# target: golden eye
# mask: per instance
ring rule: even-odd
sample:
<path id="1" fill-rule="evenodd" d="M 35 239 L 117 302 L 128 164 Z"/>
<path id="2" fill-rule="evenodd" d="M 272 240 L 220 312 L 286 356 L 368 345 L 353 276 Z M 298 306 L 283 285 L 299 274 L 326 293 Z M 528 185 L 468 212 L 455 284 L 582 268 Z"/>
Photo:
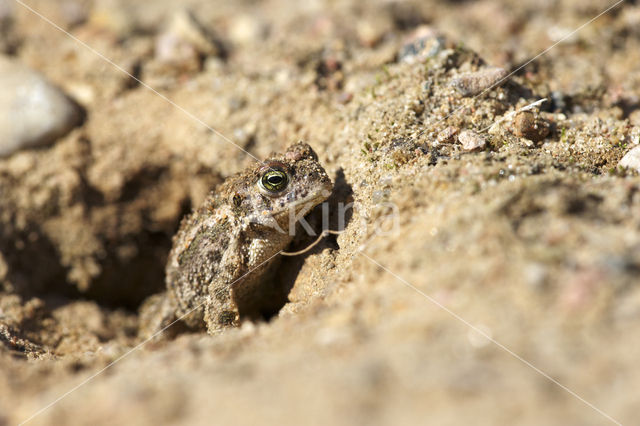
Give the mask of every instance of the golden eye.
<path id="1" fill-rule="evenodd" d="M 280 192 L 286 188 L 289 182 L 289 178 L 286 172 L 282 170 L 275 168 L 271 168 L 264 173 L 259 180 L 259 184 L 261 188 L 271 193 L 276 193 Z"/>

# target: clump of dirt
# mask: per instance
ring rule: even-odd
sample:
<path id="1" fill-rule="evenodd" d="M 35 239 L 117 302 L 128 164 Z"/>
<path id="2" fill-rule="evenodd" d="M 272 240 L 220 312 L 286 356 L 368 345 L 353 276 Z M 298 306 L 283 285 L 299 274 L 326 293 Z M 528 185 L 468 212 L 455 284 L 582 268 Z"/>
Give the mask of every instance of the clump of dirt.
<path id="1" fill-rule="evenodd" d="M 0 50 L 47 76 L 85 108 L 86 122 L 48 148 L 21 151 L 0 162 L 0 424 L 30 420 L 44 424 L 165 423 L 234 422 L 369 424 L 412 423 L 428 418 L 435 423 L 597 423 L 607 419 L 508 353 L 506 347 L 620 422 L 635 420 L 640 300 L 640 177 L 617 163 L 640 139 L 640 83 L 638 26 L 640 7 L 631 3 L 620 5 L 565 40 L 565 36 L 606 7 L 597 1 L 539 2 L 336 1 L 328 5 L 280 0 L 217 3 L 189 0 L 178 6 L 167 0 L 141 3 L 109 0 L 35 1 L 28 4 L 88 45 L 91 51 L 18 4 L 0 13 Z M 268 322 L 250 322 L 217 336 L 177 332 L 138 347 L 138 304 L 164 287 L 164 265 L 179 219 L 228 176 L 300 139 L 311 144 L 336 185 L 328 209 L 330 228 L 343 230 L 302 255 L 282 261 L 277 277 L 289 291 L 286 305 Z M 111 367 L 42 412 L 37 411 L 113 361 Z M 319 231 L 324 223 L 321 209 L 310 214 L 309 223 Z M 304 248 L 314 238 L 299 236 L 290 250 Z M 559 40 L 565 41 L 527 65 L 526 61 Z"/>

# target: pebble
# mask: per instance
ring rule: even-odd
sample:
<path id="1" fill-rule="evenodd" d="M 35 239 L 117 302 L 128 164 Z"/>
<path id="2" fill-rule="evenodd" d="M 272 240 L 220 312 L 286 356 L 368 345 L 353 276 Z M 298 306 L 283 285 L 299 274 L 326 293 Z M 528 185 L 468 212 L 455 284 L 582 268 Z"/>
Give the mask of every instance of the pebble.
<path id="1" fill-rule="evenodd" d="M 222 50 L 219 44 L 215 39 L 195 18 L 191 13 L 186 10 L 181 10 L 172 17 L 166 30 L 157 37 L 155 47 L 155 56 L 160 62 L 169 64 L 176 65 L 187 70 L 199 70 L 201 66 L 201 57 L 222 55 Z"/>
<path id="2" fill-rule="evenodd" d="M 432 28 L 426 25 L 422 25 L 412 32 L 405 40 L 398 54 L 398 60 L 408 63 L 424 62 L 427 59 L 435 56 L 443 50 L 445 46 L 445 40 L 443 36 Z"/>
<path id="3" fill-rule="evenodd" d="M 632 149 L 619 161 L 618 165 L 622 167 L 629 168 L 640 172 L 640 146 L 637 146 Z"/>
<path id="4" fill-rule="evenodd" d="M 69 132 L 73 128 L 81 123 L 83 114 L 79 106 L 69 98 L 59 89 L 51 84 L 40 74 L 16 62 L 0 56 L 0 157 L 7 156 L 23 148 L 47 145 Z"/>
<path id="5" fill-rule="evenodd" d="M 549 134 L 550 130 L 549 123 L 537 116 L 532 111 L 522 111 L 515 116 L 513 124 L 513 133 L 519 137 L 528 139 L 534 142 L 542 141 Z"/>
<path id="6" fill-rule="evenodd" d="M 353 94 L 350 92 L 342 92 L 338 95 L 337 100 L 340 104 L 346 104 L 350 102 L 353 98 Z"/>
<path id="7" fill-rule="evenodd" d="M 172 33 L 163 33 L 156 38 L 155 51 L 155 56 L 162 64 L 169 64 L 177 67 L 182 71 L 199 71 L 202 66 L 202 61 L 200 55 L 193 45 L 180 39 L 180 37 Z"/>
<path id="8" fill-rule="evenodd" d="M 486 142 L 484 137 L 473 131 L 466 130 L 459 133 L 458 139 L 464 149 L 468 151 L 481 150 L 486 146 Z"/>
<path id="9" fill-rule="evenodd" d="M 425 108 L 425 104 L 423 100 L 419 99 L 414 99 L 407 104 L 405 108 L 410 110 L 414 112 L 416 116 L 420 115 L 424 112 Z"/>
<path id="10" fill-rule="evenodd" d="M 186 41 L 190 42 L 200 53 L 207 55 L 217 55 L 221 53 L 218 43 L 212 34 L 200 24 L 192 14 L 186 10 L 182 10 L 174 15 L 169 27 L 169 31 L 179 36 Z"/>
<path id="11" fill-rule="evenodd" d="M 229 36 L 233 43 L 241 45 L 247 45 L 267 37 L 269 32 L 268 26 L 256 16 L 248 15 L 238 15 L 240 16 L 233 17 L 230 25 Z"/>
<path id="12" fill-rule="evenodd" d="M 381 40 L 383 36 L 383 32 L 378 29 L 371 23 L 367 21 L 359 21 L 356 26 L 356 32 L 358 39 L 363 46 L 368 47 L 374 47 Z"/>
<path id="13" fill-rule="evenodd" d="M 455 88 L 462 96 L 474 96 L 490 88 L 495 84 L 506 77 L 508 73 L 504 68 L 492 67 L 475 72 L 471 72 L 462 74 L 451 81 L 451 86 Z"/>
<path id="14" fill-rule="evenodd" d="M 437 134 L 437 141 L 440 143 L 450 143 L 454 141 L 454 137 L 458 134 L 459 130 L 457 127 L 449 126 Z"/>

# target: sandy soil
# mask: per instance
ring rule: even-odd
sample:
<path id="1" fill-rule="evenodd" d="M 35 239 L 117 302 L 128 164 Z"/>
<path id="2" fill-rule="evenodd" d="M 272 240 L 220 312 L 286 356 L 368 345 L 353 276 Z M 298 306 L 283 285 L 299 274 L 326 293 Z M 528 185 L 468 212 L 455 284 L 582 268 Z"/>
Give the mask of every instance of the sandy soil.
<path id="1" fill-rule="evenodd" d="M 285 1 L 219 1 L 31 0 L 26 3 L 79 40 L 74 40 L 13 0 L 0 1 L 0 50 L 45 75 L 85 108 L 85 122 L 51 146 L 19 152 L 0 161 L 0 424 L 193 424 L 600 424 L 637 422 L 640 343 L 640 179 L 637 173 L 619 168 L 618 162 L 640 139 L 640 5 L 628 0 L 521 69 L 499 87 L 473 96 L 495 80 L 496 66 L 512 71 L 611 5 L 605 1 Z M 329 237 L 305 255 L 284 259 L 277 276 L 290 289 L 289 300 L 272 319 L 252 322 L 218 336 L 195 333 L 169 333 L 139 347 L 137 310 L 141 302 L 164 287 L 164 265 L 178 221 L 222 181 L 253 161 L 238 146 L 259 158 L 299 140 L 312 144 L 335 183 L 330 222 L 339 227 L 338 205 L 354 202 L 342 235 Z M 547 101 L 518 116 L 515 111 L 544 97 Z M 299 237 L 291 250 L 305 247 L 313 239 Z M 319 210 L 308 221 L 320 229 Z"/>

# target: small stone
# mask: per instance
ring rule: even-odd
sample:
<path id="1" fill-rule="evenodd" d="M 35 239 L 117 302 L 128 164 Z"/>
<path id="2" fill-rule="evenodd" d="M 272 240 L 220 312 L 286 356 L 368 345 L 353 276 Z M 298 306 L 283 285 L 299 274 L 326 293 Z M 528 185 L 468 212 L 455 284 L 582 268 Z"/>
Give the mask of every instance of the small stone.
<path id="1" fill-rule="evenodd" d="M 161 63 L 169 65 L 178 69 L 182 72 L 196 72 L 200 70 L 202 66 L 202 61 L 200 56 L 194 46 L 183 40 L 178 36 L 170 32 L 159 35 L 156 40 L 155 49 L 155 56 Z"/>
<path id="2" fill-rule="evenodd" d="M 461 95 L 466 97 L 476 95 L 488 89 L 492 88 L 492 86 L 499 82 L 507 76 L 507 72 L 504 68 L 492 67 L 475 72 L 465 73 L 455 78 L 451 82 L 451 86 L 455 88 Z"/>
<path id="3" fill-rule="evenodd" d="M 47 145 L 66 134 L 74 127 L 81 123 L 83 114 L 79 106 L 69 98 L 59 89 L 51 84 L 40 74 L 18 63 L 0 56 L 0 157 L 9 155 L 24 148 Z"/>
<path id="4" fill-rule="evenodd" d="M 637 146 L 629 151 L 619 162 L 618 165 L 625 168 L 629 168 L 634 170 L 640 172 L 640 146 Z"/>
<path id="5" fill-rule="evenodd" d="M 244 14 L 236 17 L 233 17 L 230 25 L 229 36 L 233 43 L 241 45 L 247 45 L 253 42 L 260 40 L 268 35 L 268 26 L 256 16 Z"/>
<path id="6" fill-rule="evenodd" d="M 359 41 L 364 47 L 373 47 L 377 45 L 391 29 L 390 24 L 386 19 L 381 18 L 375 19 L 372 20 L 368 19 L 357 20 L 355 24 L 356 33 Z"/>
<path id="7" fill-rule="evenodd" d="M 424 101 L 420 99 L 417 99 L 412 101 L 407 105 L 408 109 L 412 110 L 415 114 L 417 116 L 418 116 L 423 113 L 425 109 L 425 105 Z"/>
<path id="8" fill-rule="evenodd" d="M 454 137 L 458 134 L 459 130 L 457 127 L 449 126 L 448 127 L 441 131 L 437 136 L 437 141 L 440 143 L 450 143 L 454 141 Z"/>
<path id="9" fill-rule="evenodd" d="M 65 85 L 68 93 L 78 102 L 84 107 L 88 107 L 94 103 L 96 98 L 96 90 L 92 85 L 79 81 L 76 82 L 70 82 Z"/>
<path id="10" fill-rule="evenodd" d="M 486 144 L 485 138 L 473 131 L 466 130 L 461 132 L 458 138 L 459 141 L 462 145 L 463 149 L 469 151 L 480 150 L 484 148 Z"/>
<path id="11" fill-rule="evenodd" d="M 515 117 L 513 125 L 513 132 L 516 136 L 536 142 L 543 140 L 549 134 L 550 130 L 549 123 L 537 116 L 532 111 L 524 111 L 517 114 Z"/>
<path id="12" fill-rule="evenodd" d="M 214 36 L 205 28 L 201 25 L 191 13 L 185 10 L 181 10 L 173 16 L 172 20 L 169 26 L 168 31 L 193 45 L 199 52 L 205 55 L 219 55 L 221 51 L 220 47 Z"/>
<path id="13" fill-rule="evenodd" d="M 445 40 L 443 36 L 432 28 L 426 25 L 422 25 L 412 32 L 405 40 L 398 54 L 398 60 L 408 63 L 423 62 L 427 59 L 435 56 L 445 48 Z"/>
<path id="14" fill-rule="evenodd" d="M 636 126 L 640 127 L 640 109 L 637 109 L 630 113 L 630 114 L 628 118 L 630 123 L 635 126 Z"/>
<path id="15" fill-rule="evenodd" d="M 353 98 L 353 94 L 350 92 L 342 92 L 338 95 L 337 100 L 340 104 L 346 104 L 350 102 Z"/>
<path id="16" fill-rule="evenodd" d="M 523 280 L 525 284 L 529 286 L 530 289 L 535 290 L 543 290 L 545 287 L 545 285 L 549 278 L 549 273 L 547 269 L 544 264 L 535 262 L 527 265 L 523 268 Z"/>
<path id="17" fill-rule="evenodd" d="M 202 66 L 202 59 L 207 56 L 218 56 L 223 54 L 219 44 L 215 39 L 195 18 L 192 14 L 185 10 L 181 10 L 173 16 L 166 30 L 160 34 L 156 40 L 155 49 L 155 58 L 162 63 L 178 68 L 179 71 L 199 71 Z"/>

